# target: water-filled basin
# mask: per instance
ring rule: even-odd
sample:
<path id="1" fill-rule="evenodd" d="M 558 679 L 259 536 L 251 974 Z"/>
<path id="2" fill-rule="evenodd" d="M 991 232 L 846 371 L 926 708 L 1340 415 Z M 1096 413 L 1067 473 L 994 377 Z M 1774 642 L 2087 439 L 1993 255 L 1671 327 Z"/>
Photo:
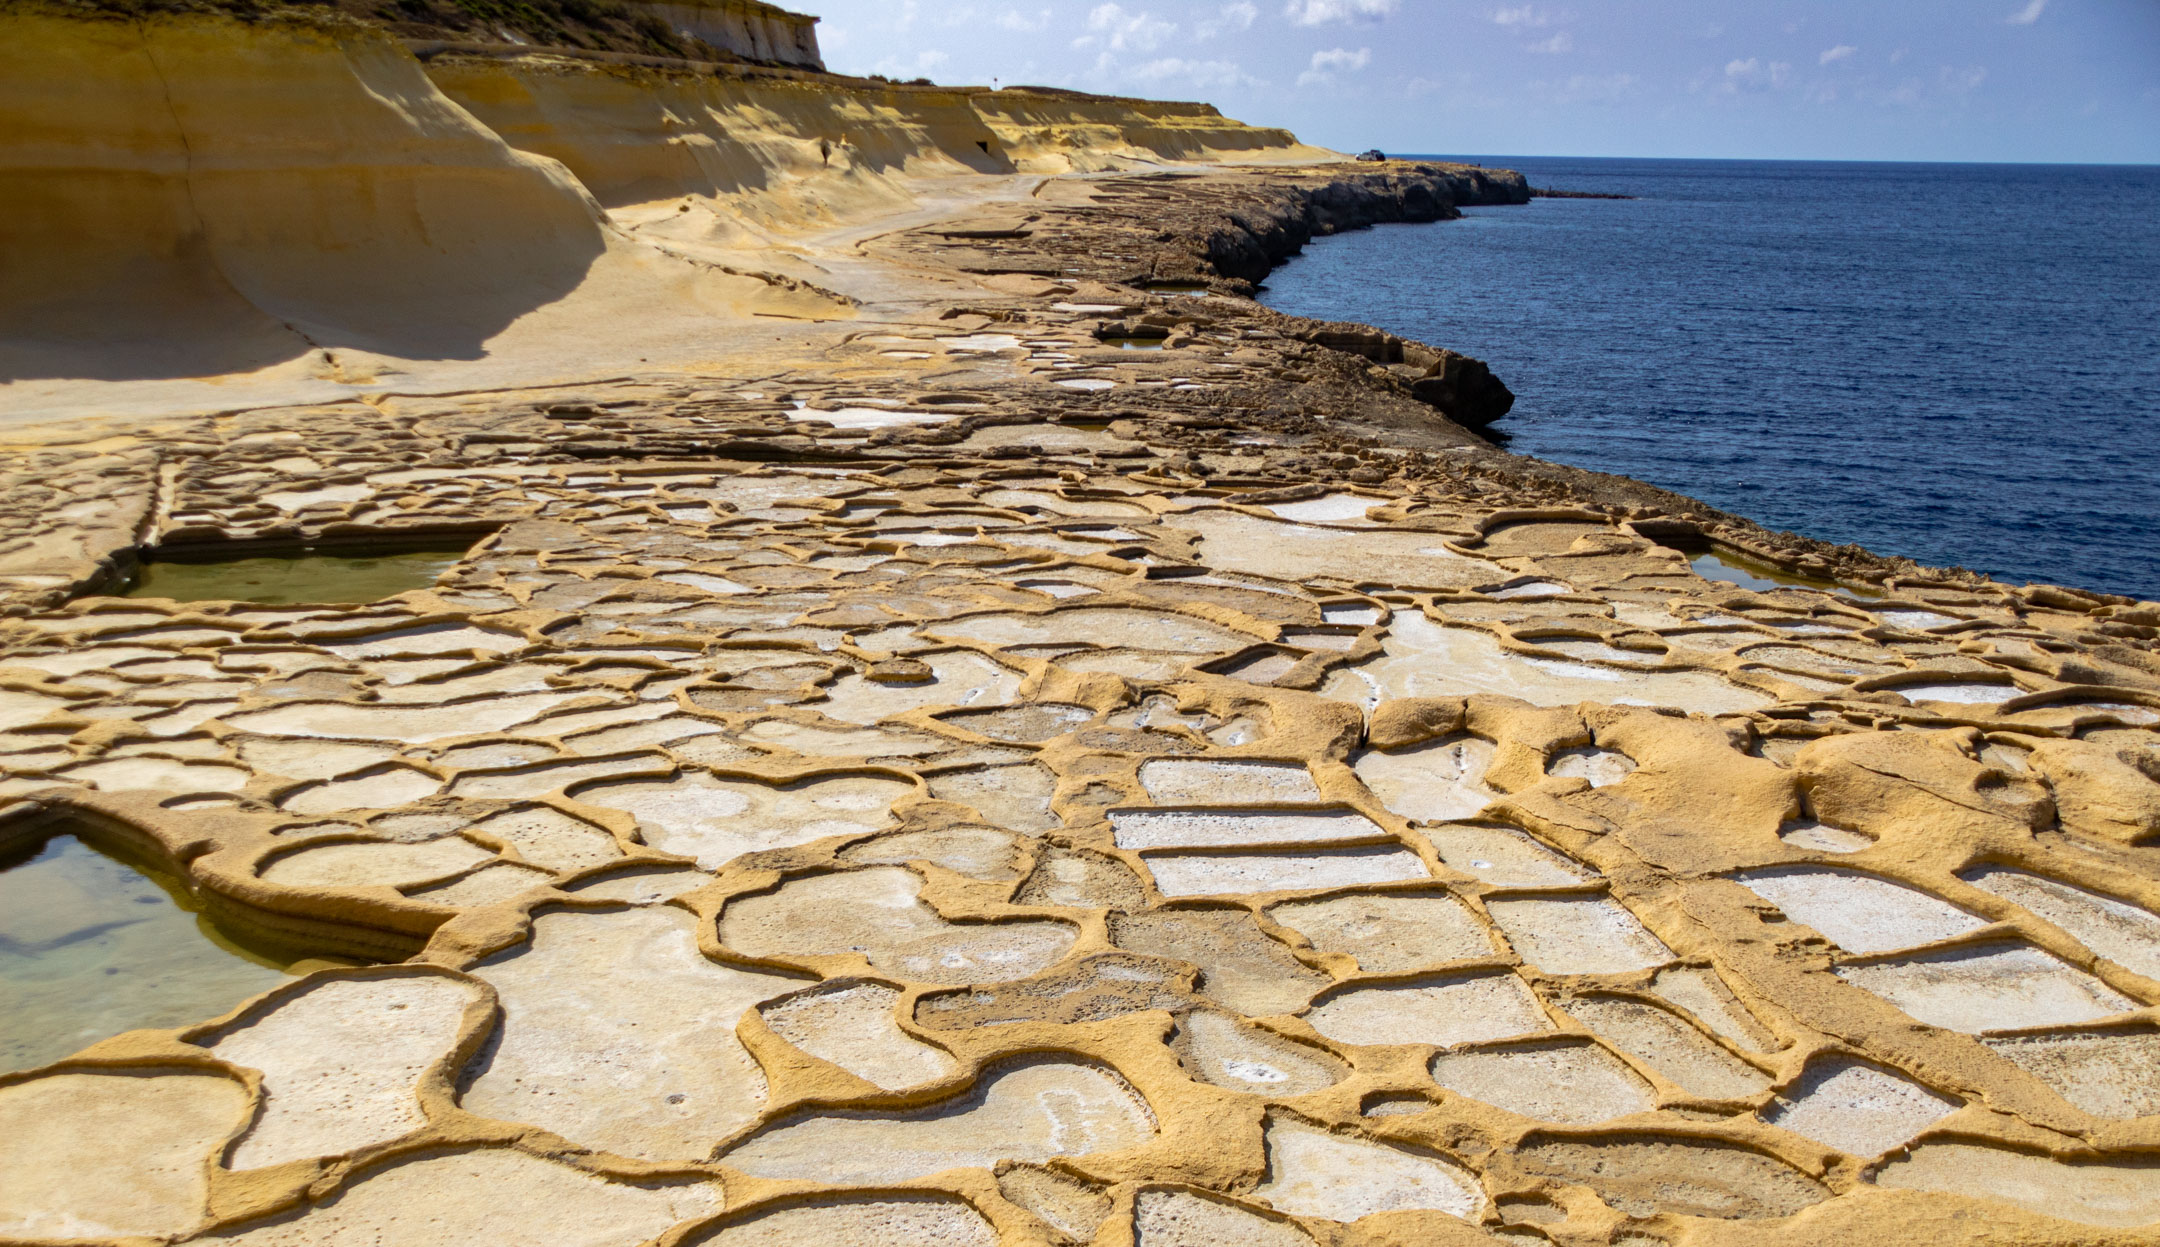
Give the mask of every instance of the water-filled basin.
<path id="1" fill-rule="evenodd" d="M 469 540 L 455 545 L 379 550 L 361 547 L 339 550 L 312 549 L 239 557 L 188 556 L 154 557 L 141 565 L 121 595 L 189 602 L 230 600 L 273 605 L 313 603 L 366 603 L 434 585 L 437 577 L 464 558 Z"/>
<path id="2" fill-rule="evenodd" d="M 0 1001 L 0 1072 L 28 1068 L 58 1059 L 109 1036 L 129 1029 L 176 1026 L 211 1018 L 299 972 L 330 962 L 295 963 L 293 954 L 244 945 L 198 910 L 178 881 L 135 867 L 64 832 L 0 856 Z"/>

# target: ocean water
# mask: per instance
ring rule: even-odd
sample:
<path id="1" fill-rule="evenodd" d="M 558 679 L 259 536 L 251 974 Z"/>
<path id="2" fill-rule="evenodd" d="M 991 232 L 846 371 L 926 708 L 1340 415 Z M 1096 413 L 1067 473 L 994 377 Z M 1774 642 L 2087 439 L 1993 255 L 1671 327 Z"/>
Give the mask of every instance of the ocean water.
<path id="1" fill-rule="evenodd" d="M 1469 209 L 1461 222 L 1380 228 L 1317 241 L 1271 276 L 1263 300 L 1287 313 L 1368 323 L 1487 360 L 1519 398 L 1498 429 L 1515 452 L 1650 481 L 1768 525 L 1938 565 L 1962 565 L 2016 583 L 2034 580 L 2160 599 L 2160 168 L 1450 157 L 1522 170 L 1535 186 L 1636 195 L 1635 200 L 1536 200 L 1525 206 Z"/>

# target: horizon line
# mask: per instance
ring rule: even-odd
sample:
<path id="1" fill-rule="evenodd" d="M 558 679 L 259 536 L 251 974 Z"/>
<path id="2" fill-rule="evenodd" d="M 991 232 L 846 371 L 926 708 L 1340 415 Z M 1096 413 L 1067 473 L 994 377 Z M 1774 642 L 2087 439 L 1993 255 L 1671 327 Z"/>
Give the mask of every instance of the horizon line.
<path id="1" fill-rule="evenodd" d="M 1631 155 L 1626 156 L 1553 153 L 1443 153 L 1407 152 L 1388 153 L 1390 159 L 1447 161 L 1510 159 L 1569 160 L 1651 160 L 1704 163 L 1866 164 L 1897 165 L 1933 165 L 1987 167 L 2012 166 L 2066 168 L 2160 169 L 2160 161 L 2075 161 L 2007 159 L 1987 160 L 1908 158 L 1683 156 Z"/>

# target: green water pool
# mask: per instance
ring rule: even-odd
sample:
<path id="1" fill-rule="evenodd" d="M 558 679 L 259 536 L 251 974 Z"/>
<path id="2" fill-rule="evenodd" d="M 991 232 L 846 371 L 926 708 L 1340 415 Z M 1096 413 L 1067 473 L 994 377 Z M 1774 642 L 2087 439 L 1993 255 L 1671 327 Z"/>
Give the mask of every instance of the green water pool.
<path id="1" fill-rule="evenodd" d="M 1734 584 L 1751 590 L 1764 591 L 1785 587 L 1813 589 L 1865 599 L 1883 597 L 1883 593 L 1876 589 L 1796 576 L 1765 564 L 1735 556 L 1704 553 L 1692 557 L 1690 561 L 1694 571 L 1704 579 Z"/>
<path id="2" fill-rule="evenodd" d="M 391 553 L 339 553 L 303 552 L 288 556 L 269 556 L 219 560 L 154 560 L 143 563 L 123 596 L 170 599 L 183 602 L 228 600 L 277 605 L 316 603 L 365 603 L 433 585 L 439 575 L 464 558 L 465 548 L 439 548 Z"/>
<path id="3" fill-rule="evenodd" d="M 64 833 L 0 860 L 0 1072 L 43 1065 L 124 1030 L 177 1026 L 213 1017 L 302 971 L 333 962 L 281 960 L 277 954 L 244 946 L 198 911 L 178 883 L 132 866 Z"/>

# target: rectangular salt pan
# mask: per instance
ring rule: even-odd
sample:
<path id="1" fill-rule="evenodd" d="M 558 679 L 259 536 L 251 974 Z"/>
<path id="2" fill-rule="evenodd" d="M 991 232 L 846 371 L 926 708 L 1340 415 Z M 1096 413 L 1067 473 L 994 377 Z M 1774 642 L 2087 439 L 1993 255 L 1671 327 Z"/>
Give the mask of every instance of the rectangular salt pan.
<path id="1" fill-rule="evenodd" d="M 1109 814 L 1118 847 L 1128 849 L 1220 847 L 1286 845 L 1382 839 L 1386 831 L 1355 811 L 1328 809 L 1304 810 L 1204 808 L 1194 809 L 1113 810 Z"/>
<path id="2" fill-rule="evenodd" d="M 1181 896 L 1316 890 L 1426 879 L 1430 877 L 1422 862 L 1409 851 L 1388 846 L 1296 853 L 1159 853 L 1144 856 L 1159 889 L 1167 896 Z"/>
<path id="3" fill-rule="evenodd" d="M 1985 948 L 1965 948 L 1865 964 L 1834 967 L 1838 977 L 1874 993 L 1921 1022 L 1968 1034 L 2090 1022 L 2138 1007 L 2136 1003 L 2109 989 L 2099 980 L 2032 946 L 1999 945 Z"/>
<path id="4" fill-rule="evenodd" d="M 1897 693 L 1912 702 L 1934 701 L 1947 703 L 1980 705 L 2000 703 L 2018 695 L 2020 690 L 2013 685 L 1983 682 L 1951 682 L 1947 683 L 1892 685 L 1887 691 Z"/>
<path id="5" fill-rule="evenodd" d="M 1250 760 L 1213 761 L 1190 759 L 1154 759 L 1143 764 L 1138 775 L 1149 797 L 1161 803 L 1220 804 L 1319 803 L 1323 798 L 1303 763 Z"/>
<path id="6" fill-rule="evenodd" d="M 1672 952 L 1621 905 L 1605 897 L 1532 897 L 1489 901 L 1488 908 L 1518 952 L 1544 972 L 1562 974 L 1622 973 L 1644 969 L 1672 960 Z"/>

